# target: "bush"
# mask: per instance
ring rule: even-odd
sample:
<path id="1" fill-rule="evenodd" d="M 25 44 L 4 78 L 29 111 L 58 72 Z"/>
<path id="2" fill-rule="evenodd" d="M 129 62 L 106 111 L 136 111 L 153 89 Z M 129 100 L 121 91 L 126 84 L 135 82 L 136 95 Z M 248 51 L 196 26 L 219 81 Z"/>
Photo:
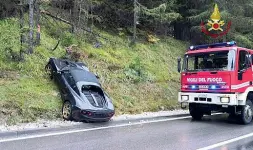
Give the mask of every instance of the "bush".
<path id="1" fill-rule="evenodd" d="M 74 35 L 68 32 L 64 32 L 64 33 L 61 37 L 61 45 L 65 47 L 67 47 L 73 44 L 78 44 L 78 41 L 76 40 Z"/>
<path id="2" fill-rule="evenodd" d="M 155 77 L 150 73 L 146 70 L 144 65 L 139 57 L 136 57 L 125 70 L 124 72 L 127 78 L 131 80 L 135 83 L 149 81 L 154 81 Z"/>

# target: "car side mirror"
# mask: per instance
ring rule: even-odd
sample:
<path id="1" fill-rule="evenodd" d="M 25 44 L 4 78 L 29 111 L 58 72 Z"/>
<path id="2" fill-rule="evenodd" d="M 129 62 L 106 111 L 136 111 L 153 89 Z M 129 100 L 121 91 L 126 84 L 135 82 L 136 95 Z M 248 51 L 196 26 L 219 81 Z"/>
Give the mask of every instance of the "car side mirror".
<path id="1" fill-rule="evenodd" d="M 180 56 L 177 60 L 178 64 L 177 69 L 178 67 L 178 71 L 180 74 L 181 70 L 181 59 Z"/>
<path id="2" fill-rule="evenodd" d="M 62 70 L 58 70 L 57 73 L 62 74 L 67 73 L 65 72 L 69 70 L 66 69 L 60 69 Z"/>
<path id="3" fill-rule="evenodd" d="M 95 75 L 97 79 L 100 79 L 99 75 L 96 73 Z"/>

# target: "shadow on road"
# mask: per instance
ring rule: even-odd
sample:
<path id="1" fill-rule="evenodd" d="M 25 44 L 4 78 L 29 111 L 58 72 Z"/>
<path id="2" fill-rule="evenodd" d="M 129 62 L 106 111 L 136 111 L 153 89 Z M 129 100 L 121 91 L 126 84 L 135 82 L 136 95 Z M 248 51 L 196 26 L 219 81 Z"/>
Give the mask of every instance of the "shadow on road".
<path id="1" fill-rule="evenodd" d="M 208 123 L 208 124 L 212 123 L 217 125 L 221 124 L 219 125 L 229 125 L 227 124 L 236 125 L 241 125 L 246 126 L 240 123 L 242 122 L 240 122 L 238 117 L 231 117 L 227 114 L 218 114 L 220 115 L 208 116 L 203 117 L 202 121 L 201 119 L 200 121 L 191 119 L 191 122 L 195 122 Z"/>

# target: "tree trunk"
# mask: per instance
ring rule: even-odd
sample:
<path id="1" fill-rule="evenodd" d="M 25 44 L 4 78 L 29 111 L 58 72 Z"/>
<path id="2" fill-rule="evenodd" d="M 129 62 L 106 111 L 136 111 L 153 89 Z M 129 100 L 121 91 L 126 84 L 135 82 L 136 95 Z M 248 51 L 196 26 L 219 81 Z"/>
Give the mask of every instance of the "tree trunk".
<path id="1" fill-rule="evenodd" d="M 29 31 L 30 29 L 29 34 L 29 48 L 28 53 L 31 54 L 33 53 L 33 38 L 34 30 L 33 32 L 34 28 L 34 8 L 33 4 L 34 0 L 29 0 Z"/>
<path id="2" fill-rule="evenodd" d="M 137 42 L 136 41 L 136 30 L 137 26 L 136 28 L 137 22 L 137 0 L 134 0 L 134 26 L 133 33 L 134 31 L 133 36 L 133 43 Z"/>
<path id="3" fill-rule="evenodd" d="M 78 27 L 80 27 L 81 18 L 82 6 L 82 2 L 80 2 L 79 6 L 79 10 L 78 23 Z"/>
<path id="4" fill-rule="evenodd" d="M 20 15 L 20 59 L 23 60 L 24 59 L 23 55 L 24 51 L 23 50 L 24 36 L 23 32 L 24 22 L 24 17 L 23 8 L 23 4 L 22 0 L 20 0 L 20 9 L 19 7 Z"/>
<path id="5" fill-rule="evenodd" d="M 85 12 L 85 16 L 84 19 L 85 17 L 84 22 L 84 28 L 88 29 L 88 24 L 89 16 L 88 12 L 89 13 L 88 1 L 86 0 L 84 1 L 85 5 L 84 4 L 85 8 L 84 6 Z"/>
<path id="6" fill-rule="evenodd" d="M 38 4 L 40 4 L 39 0 L 36 0 L 35 5 L 36 19 L 36 25 L 37 29 L 36 38 L 36 45 L 40 45 L 40 5 Z"/>
<path id="7" fill-rule="evenodd" d="M 78 0 L 73 0 L 73 5 L 71 13 L 72 22 L 73 24 L 72 28 L 72 32 L 75 33 L 76 31 L 77 26 L 78 22 L 78 14 L 79 16 L 78 9 L 79 6 L 78 5 Z"/>

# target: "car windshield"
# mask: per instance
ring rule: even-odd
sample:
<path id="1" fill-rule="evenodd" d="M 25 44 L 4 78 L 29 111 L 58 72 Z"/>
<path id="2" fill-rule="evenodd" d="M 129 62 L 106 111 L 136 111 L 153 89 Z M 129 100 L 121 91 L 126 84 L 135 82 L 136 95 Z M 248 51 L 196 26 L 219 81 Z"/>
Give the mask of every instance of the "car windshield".
<path id="1" fill-rule="evenodd" d="M 209 52 L 193 54 L 189 54 L 185 55 L 184 60 L 183 72 L 205 71 L 230 71 L 234 70 L 235 58 L 235 50 L 229 50 L 227 51 L 221 51 Z"/>
<path id="2" fill-rule="evenodd" d="M 71 69 L 70 71 L 76 82 L 80 81 L 91 82 L 99 84 L 99 82 L 95 75 L 92 73 L 88 71 L 80 69 Z"/>

